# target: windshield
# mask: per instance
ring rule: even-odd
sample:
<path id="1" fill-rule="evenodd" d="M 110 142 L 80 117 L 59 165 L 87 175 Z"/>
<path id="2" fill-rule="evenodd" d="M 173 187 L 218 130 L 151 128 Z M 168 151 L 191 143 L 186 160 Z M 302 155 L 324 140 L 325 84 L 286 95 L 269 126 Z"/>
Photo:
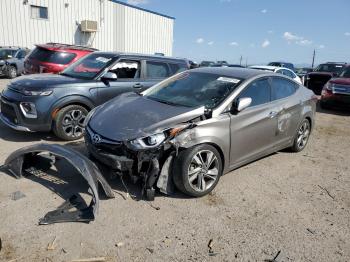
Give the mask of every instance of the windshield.
<path id="1" fill-rule="evenodd" d="M 341 72 L 340 77 L 349 78 L 350 78 L 350 67 L 346 67 L 342 73 Z"/>
<path id="2" fill-rule="evenodd" d="M 10 49 L 0 49 L 0 59 L 6 59 L 10 57 L 8 56 L 13 56 L 14 51 Z"/>
<path id="3" fill-rule="evenodd" d="M 64 75 L 77 78 L 88 79 L 92 79 L 96 77 L 99 73 L 103 71 L 106 66 L 110 65 L 112 61 L 115 56 L 114 54 L 107 54 L 93 53 L 89 55 L 78 61 L 70 66 L 60 74 Z"/>
<path id="4" fill-rule="evenodd" d="M 326 72 L 337 73 L 341 72 L 344 68 L 344 65 L 330 64 L 322 64 L 318 66 L 315 71 L 318 72 Z"/>
<path id="5" fill-rule="evenodd" d="M 204 106 L 209 109 L 214 108 L 222 102 L 238 85 L 241 79 L 231 78 L 233 77 L 227 77 L 215 74 L 195 72 L 184 72 L 157 85 L 148 91 L 144 96 L 149 99 L 155 100 L 162 103 L 190 107 L 197 107 Z"/>

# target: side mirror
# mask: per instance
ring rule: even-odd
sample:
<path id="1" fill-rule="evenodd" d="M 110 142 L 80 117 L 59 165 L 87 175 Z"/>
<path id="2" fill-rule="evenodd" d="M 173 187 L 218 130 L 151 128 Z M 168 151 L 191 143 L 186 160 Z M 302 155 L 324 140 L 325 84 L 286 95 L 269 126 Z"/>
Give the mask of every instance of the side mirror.
<path id="1" fill-rule="evenodd" d="M 233 104 L 231 111 L 236 113 L 239 112 L 243 111 L 245 109 L 251 105 L 252 101 L 253 100 L 249 97 L 245 97 L 243 98 L 239 98 L 237 102 Z"/>
<path id="2" fill-rule="evenodd" d="M 112 72 L 106 72 L 101 78 L 102 82 L 104 80 L 108 81 L 112 80 L 116 80 L 117 78 L 117 74 L 116 74 Z"/>

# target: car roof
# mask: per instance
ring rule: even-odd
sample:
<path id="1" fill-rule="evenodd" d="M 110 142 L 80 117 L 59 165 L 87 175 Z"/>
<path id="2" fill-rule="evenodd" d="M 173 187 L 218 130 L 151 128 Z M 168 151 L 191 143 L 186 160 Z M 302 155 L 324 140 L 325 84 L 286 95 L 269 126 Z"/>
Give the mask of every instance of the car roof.
<path id="1" fill-rule="evenodd" d="M 87 51 L 91 51 L 89 52 L 97 51 L 98 49 L 87 47 L 86 46 L 74 45 L 58 43 L 53 43 L 49 42 L 51 43 L 42 44 L 38 44 L 35 46 L 50 50 L 54 51 L 59 50 L 70 50 Z"/>
<path id="2" fill-rule="evenodd" d="M 10 46 L 0 46 L 0 49 L 7 49 L 14 50 L 25 49 L 29 49 L 27 48 L 22 47 Z"/>
<path id="3" fill-rule="evenodd" d="M 287 64 L 291 64 L 291 65 L 294 63 L 283 61 L 272 61 L 274 62 L 269 62 L 269 64 L 274 63 L 278 63 Z"/>
<path id="4" fill-rule="evenodd" d="M 170 57 L 166 56 L 154 55 L 150 55 L 137 53 L 119 52 L 105 52 L 100 51 L 96 52 L 93 53 L 96 53 L 110 55 L 115 55 L 115 57 L 122 56 L 126 56 L 144 58 L 149 58 L 162 60 L 175 61 L 188 62 L 189 60 L 184 58 Z"/>
<path id="5" fill-rule="evenodd" d="M 256 68 L 270 70 L 284 69 L 289 71 L 293 71 L 291 69 L 283 67 L 273 66 L 257 65 L 255 66 L 250 66 L 250 68 Z"/>
<path id="6" fill-rule="evenodd" d="M 242 79 L 248 79 L 256 76 L 263 75 L 272 75 L 261 70 L 252 69 L 248 68 L 230 67 L 204 67 L 202 68 L 198 68 L 190 70 L 190 72 L 198 72 L 215 74 L 222 75 L 229 77 L 232 77 Z"/>

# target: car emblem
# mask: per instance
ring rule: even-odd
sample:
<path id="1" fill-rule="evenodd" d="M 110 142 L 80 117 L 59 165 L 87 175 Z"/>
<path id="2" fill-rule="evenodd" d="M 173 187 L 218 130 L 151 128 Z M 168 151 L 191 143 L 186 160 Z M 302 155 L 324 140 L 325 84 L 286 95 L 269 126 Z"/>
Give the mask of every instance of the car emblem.
<path id="1" fill-rule="evenodd" d="M 101 141 L 101 137 L 97 134 L 94 134 L 92 137 L 92 142 L 95 144 L 99 143 Z"/>

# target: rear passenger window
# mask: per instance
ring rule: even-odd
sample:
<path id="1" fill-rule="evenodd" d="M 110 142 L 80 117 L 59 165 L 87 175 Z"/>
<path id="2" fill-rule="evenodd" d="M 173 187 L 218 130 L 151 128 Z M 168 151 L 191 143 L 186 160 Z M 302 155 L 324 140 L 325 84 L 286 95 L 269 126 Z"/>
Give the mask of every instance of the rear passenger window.
<path id="1" fill-rule="evenodd" d="M 274 77 L 274 78 L 271 79 L 272 83 L 272 100 L 276 100 L 284 98 L 292 95 L 296 92 L 297 86 L 296 84 L 286 79 Z"/>
<path id="2" fill-rule="evenodd" d="M 252 83 L 245 88 L 240 94 L 238 98 L 250 97 L 252 100 L 252 102 L 250 106 L 255 106 L 263 104 L 270 102 L 270 87 L 269 83 L 267 79 L 261 79 L 263 80 L 258 80 Z"/>
<path id="3" fill-rule="evenodd" d="M 187 70 L 188 68 L 187 69 L 186 65 L 182 64 L 169 64 L 171 71 L 172 74 L 176 74 Z"/>
<path id="4" fill-rule="evenodd" d="M 146 77 L 149 78 L 165 78 L 169 76 L 170 76 L 169 69 L 166 63 L 159 62 L 155 62 L 147 61 L 147 68 Z"/>

